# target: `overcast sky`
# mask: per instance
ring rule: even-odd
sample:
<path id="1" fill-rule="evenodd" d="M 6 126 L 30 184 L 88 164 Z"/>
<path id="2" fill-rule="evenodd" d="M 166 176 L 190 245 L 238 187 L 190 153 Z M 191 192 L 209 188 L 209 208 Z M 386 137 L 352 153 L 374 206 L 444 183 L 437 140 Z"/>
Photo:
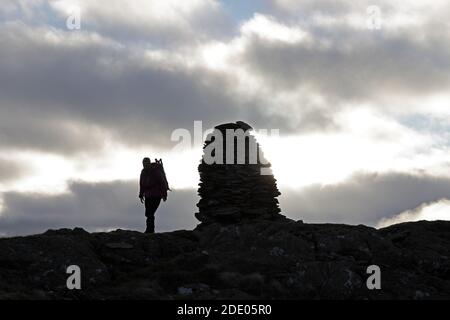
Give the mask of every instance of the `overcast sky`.
<path id="1" fill-rule="evenodd" d="M 144 225 L 143 209 L 137 198 L 137 181 L 143 156 L 163 158 L 173 191 L 157 213 L 157 232 L 195 227 L 198 176 L 197 166 L 201 156 L 201 144 L 194 140 L 190 148 L 181 148 L 172 138 L 177 129 L 187 129 L 194 139 L 194 121 L 202 121 L 201 133 L 219 123 L 244 120 L 257 129 L 279 129 L 280 136 L 258 136 L 266 156 L 270 160 L 282 194 L 280 201 L 283 214 L 307 222 L 333 222 L 377 226 L 419 219 L 450 219 L 450 76 L 450 2 L 442 0 L 424 1 L 256 0 L 252 1 L 230 0 L 111 0 L 107 2 L 86 0 L 3 0 L 0 9 L 0 236 L 30 234 L 53 228 L 81 226 L 91 231 L 121 228 L 142 229 Z"/>

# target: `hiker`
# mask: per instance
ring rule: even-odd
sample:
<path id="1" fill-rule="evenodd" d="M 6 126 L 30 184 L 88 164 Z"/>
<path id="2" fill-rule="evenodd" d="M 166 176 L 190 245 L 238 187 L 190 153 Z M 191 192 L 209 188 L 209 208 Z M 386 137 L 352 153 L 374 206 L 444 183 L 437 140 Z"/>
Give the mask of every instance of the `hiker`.
<path id="1" fill-rule="evenodd" d="M 155 213 L 159 206 L 162 198 L 165 202 L 167 199 L 167 192 L 169 189 L 163 166 L 161 160 L 156 160 L 153 164 L 150 159 L 146 157 L 143 160 L 143 169 L 140 176 L 140 187 L 139 198 L 141 203 L 145 203 L 146 228 L 145 233 L 154 233 L 155 229 L 154 221 L 155 219 Z"/>

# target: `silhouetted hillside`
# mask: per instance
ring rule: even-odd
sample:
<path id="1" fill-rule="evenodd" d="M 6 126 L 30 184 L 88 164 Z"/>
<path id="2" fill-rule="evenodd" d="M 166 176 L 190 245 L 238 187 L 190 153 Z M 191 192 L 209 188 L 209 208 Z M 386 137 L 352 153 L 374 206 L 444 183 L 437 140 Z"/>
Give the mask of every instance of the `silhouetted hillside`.
<path id="1" fill-rule="evenodd" d="M 225 225 L 213 224 L 203 225 L 192 231 L 185 230 L 149 235 L 138 232 L 119 230 L 108 233 L 89 233 L 80 228 L 56 230 L 33 236 L 0 239 L 0 298 L 53 299 L 67 298 L 82 299 L 206 299 L 228 298 L 249 299 L 257 298 L 272 299 L 419 299 L 450 298 L 450 223 L 445 221 L 405 223 L 378 230 L 369 227 L 327 224 L 309 224 L 282 218 L 273 221 L 261 220 Z M 77 265 L 81 268 L 82 290 L 68 290 L 66 268 L 70 265 Z M 381 268 L 381 290 L 368 290 L 366 284 L 368 266 L 374 264 Z"/>

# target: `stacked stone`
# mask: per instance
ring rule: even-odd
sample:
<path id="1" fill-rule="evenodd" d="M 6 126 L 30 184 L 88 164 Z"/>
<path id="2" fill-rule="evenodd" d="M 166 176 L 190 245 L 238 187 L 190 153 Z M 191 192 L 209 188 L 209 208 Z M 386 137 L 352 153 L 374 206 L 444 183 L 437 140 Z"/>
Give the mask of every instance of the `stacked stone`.
<path id="1" fill-rule="evenodd" d="M 201 199 L 198 204 L 199 212 L 194 215 L 203 223 L 217 222 L 221 223 L 236 222 L 255 219 L 273 219 L 281 217 L 279 206 L 277 198 L 280 194 L 274 177 L 270 169 L 271 165 L 266 161 L 254 136 L 250 134 L 251 127 L 246 123 L 239 121 L 220 125 L 215 127 L 215 133 L 221 133 L 223 138 L 223 162 L 219 163 L 208 164 L 205 158 L 212 148 L 206 148 L 215 141 L 214 137 L 209 136 L 204 145 L 204 152 L 202 160 L 198 168 L 200 175 L 200 180 L 198 192 Z M 238 164 L 238 143 L 236 138 L 234 142 L 226 139 L 226 130 L 240 131 L 246 131 L 245 146 L 245 164 Z M 234 158 L 232 163 L 226 161 L 226 151 L 234 146 Z"/>

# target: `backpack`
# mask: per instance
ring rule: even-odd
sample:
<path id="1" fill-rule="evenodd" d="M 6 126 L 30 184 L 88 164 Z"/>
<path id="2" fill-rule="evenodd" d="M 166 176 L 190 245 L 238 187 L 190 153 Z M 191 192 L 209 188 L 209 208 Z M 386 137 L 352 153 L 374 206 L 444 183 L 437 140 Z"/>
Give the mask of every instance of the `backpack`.
<path id="1" fill-rule="evenodd" d="M 155 164 L 157 169 L 160 170 L 165 181 L 167 186 L 167 190 L 171 191 L 171 190 L 168 183 L 165 172 L 162 160 L 161 157 L 159 160 L 155 158 L 155 160 L 154 164 Z"/>

